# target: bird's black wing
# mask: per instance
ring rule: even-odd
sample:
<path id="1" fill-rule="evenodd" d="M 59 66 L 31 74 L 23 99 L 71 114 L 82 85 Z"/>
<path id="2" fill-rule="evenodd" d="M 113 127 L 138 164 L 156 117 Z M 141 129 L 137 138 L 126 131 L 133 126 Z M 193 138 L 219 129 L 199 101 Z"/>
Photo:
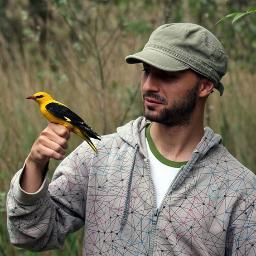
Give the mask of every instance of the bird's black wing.
<path id="1" fill-rule="evenodd" d="M 45 106 L 48 111 L 55 116 L 74 125 L 78 127 L 83 131 L 90 137 L 97 139 L 100 139 L 98 134 L 92 130 L 92 128 L 87 125 L 81 117 L 80 117 L 64 105 L 60 104 L 56 102 L 53 102 L 49 103 Z"/>

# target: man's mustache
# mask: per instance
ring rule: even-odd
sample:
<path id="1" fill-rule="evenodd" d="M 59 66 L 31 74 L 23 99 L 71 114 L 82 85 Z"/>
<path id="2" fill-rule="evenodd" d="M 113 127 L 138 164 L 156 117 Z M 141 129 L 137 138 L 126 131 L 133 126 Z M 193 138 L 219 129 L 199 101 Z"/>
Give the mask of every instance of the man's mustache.
<path id="1" fill-rule="evenodd" d="M 150 92 L 145 92 L 143 95 L 143 99 L 145 99 L 147 97 L 152 98 L 158 101 L 163 104 L 167 104 L 167 102 L 166 98 L 163 97 L 158 94 Z"/>

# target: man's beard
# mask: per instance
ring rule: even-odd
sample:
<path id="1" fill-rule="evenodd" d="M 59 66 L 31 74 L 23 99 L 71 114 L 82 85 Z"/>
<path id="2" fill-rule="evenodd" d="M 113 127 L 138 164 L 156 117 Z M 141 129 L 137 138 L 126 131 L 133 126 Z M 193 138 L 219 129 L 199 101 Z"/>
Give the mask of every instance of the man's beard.
<path id="1" fill-rule="evenodd" d="M 175 101 L 174 99 L 173 106 L 169 108 L 164 108 L 158 115 L 152 114 L 151 113 L 154 109 L 150 109 L 150 107 L 149 106 L 147 111 L 144 106 L 144 116 L 150 121 L 159 123 L 164 124 L 171 127 L 176 126 L 183 126 L 189 124 L 192 112 L 194 111 L 197 102 L 199 85 L 200 85 L 199 81 L 197 81 L 197 82 L 193 88 L 187 91 L 186 96 L 181 100 Z M 160 100 L 162 100 L 163 104 L 166 100 L 157 94 L 149 92 L 143 95 L 143 98 L 147 96 L 150 97 Z"/>

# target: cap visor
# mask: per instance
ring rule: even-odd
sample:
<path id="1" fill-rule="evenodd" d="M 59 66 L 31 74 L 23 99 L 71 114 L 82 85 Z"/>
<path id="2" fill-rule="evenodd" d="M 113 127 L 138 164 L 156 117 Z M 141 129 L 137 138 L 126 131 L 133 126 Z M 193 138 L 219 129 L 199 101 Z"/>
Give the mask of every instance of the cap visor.
<path id="1" fill-rule="evenodd" d="M 129 64 L 142 63 L 140 62 L 146 63 L 152 66 L 165 71 L 179 71 L 189 69 L 189 66 L 173 57 L 167 55 L 163 53 L 162 52 L 147 48 L 148 49 L 144 49 L 140 52 L 130 55 L 125 58 L 126 62 Z"/>

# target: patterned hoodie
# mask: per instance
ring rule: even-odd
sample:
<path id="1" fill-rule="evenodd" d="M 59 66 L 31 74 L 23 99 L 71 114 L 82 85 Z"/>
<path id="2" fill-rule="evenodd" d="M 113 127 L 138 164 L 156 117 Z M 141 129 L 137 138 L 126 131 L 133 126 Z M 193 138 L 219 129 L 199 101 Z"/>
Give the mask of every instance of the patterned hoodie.
<path id="1" fill-rule="evenodd" d="M 104 136 L 97 146 L 99 152 L 96 156 L 84 142 L 67 157 L 61 163 L 55 172 L 51 184 L 46 179 L 37 193 L 26 193 L 20 188 L 19 181 L 22 169 L 16 173 L 12 181 L 7 200 L 8 222 L 8 227 L 11 243 L 24 248 L 37 251 L 62 247 L 66 235 L 84 226 L 85 233 L 83 251 L 83 255 L 124 255 L 131 256 L 140 255 L 157 256 L 172 255 L 183 256 L 252 255 L 256 255 L 256 211 L 255 207 L 256 191 L 256 180 L 255 175 L 236 160 L 221 143 L 221 137 L 217 135 L 209 128 L 205 128 L 204 136 L 193 152 L 191 160 L 182 168 L 170 186 L 160 208 L 156 210 L 156 197 L 150 172 L 145 142 L 145 127 L 147 123 L 145 119 L 141 117 L 117 129 L 116 133 Z"/>

